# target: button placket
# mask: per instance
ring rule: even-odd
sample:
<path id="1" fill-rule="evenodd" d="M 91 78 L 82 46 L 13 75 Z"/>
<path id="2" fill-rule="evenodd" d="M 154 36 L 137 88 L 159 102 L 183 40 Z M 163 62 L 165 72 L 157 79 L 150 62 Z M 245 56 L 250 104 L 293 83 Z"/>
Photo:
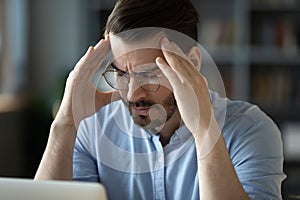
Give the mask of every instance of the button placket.
<path id="1" fill-rule="evenodd" d="M 154 139 L 153 137 L 153 141 L 157 150 L 156 154 L 155 167 L 154 172 L 153 170 L 153 175 L 154 193 L 154 199 L 160 199 L 158 200 L 165 199 L 166 199 L 165 190 L 165 181 L 164 174 L 165 161 L 163 148 L 159 140 L 159 137 L 155 137 Z"/>

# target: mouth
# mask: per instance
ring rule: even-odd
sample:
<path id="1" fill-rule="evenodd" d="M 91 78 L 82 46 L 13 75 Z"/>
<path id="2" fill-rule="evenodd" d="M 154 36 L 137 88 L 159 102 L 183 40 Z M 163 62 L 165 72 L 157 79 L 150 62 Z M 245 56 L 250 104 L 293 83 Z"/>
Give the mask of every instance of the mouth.
<path id="1" fill-rule="evenodd" d="M 154 105 L 154 103 L 150 102 L 142 101 L 138 101 L 140 102 L 134 102 L 136 103 L 131 102 L 130 105 L 130 109 L 132 113 L 132 115 L 147 116 L 149 115 L 149 112 L 152 105 Z"/>

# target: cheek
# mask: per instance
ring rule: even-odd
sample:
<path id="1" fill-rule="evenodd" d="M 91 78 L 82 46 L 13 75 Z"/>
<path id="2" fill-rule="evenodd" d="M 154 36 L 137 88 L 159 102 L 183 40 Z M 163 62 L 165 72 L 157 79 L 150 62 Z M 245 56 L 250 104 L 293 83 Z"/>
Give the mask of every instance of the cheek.
<path id="1" fill-rule="evenodd" d="M 119 90 L 119 93 L 120 95 L 123 100 L 127 101 L 127 90 Z"/>
<path id="2" fill-rule="evenodd" d="M 163 104 L 164 101 L 167 97 L 172 96 L 173 96 L 173 92 L 172 89 L 171 89 L 165 85 L 161 85 L 159 90 L 154 94 L 153 98 L 155 98 L 161 103 L 159 104 Z"/>

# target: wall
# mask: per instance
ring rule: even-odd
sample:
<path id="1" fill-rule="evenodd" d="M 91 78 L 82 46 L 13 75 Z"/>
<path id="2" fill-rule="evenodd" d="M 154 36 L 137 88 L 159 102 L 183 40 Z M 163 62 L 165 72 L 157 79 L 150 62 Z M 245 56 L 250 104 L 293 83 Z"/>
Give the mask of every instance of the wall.
<path id="1" fill-rule="evenodd" d="M 51 109 L 55 100 L 61 97 L 66 77 L 70 71 L 89 46 L 88 31 L 88 12 L 89 6 L 88 1 L 84 0 L 2 0 L 0 5 L 10 16 L 20 16 L 17 21 L 13 18 L 8 18 L 7 23 L 12 31 L 8 35 L 11 39 L 9 43 L 10 48 L 1 49 L 6 53 L 10 53 L 12 61 L 10 66 L 5 68 L 6 70 L 1 72 L 3 77 L 8 78 L 10 82 L 17 84 L 16 90 L 7 90 L 13 98 L 5 98 L 8 96 L 0 92 L 0 107 L 7 108 L 11 104 L 13 109 L 0 111 L 0 158 L 1 162 L 0 167 L 0 176 L 32 177 L 38 165 L 47 141 L 49 128 L 52 120 Z M 15 106 L 13 99 L 27 100 L 20 106 Z M 2 2 L 9 2 L 10 8 L 2 7 Z M 4 69 L 4 65 L 0 65 L 0 69 Z M 1 99 L 8 99 L 5 102 Z M 7 76 L 12 74 L 12 78 Z M 11 72 L 7 73 L 7 69 Z"/>

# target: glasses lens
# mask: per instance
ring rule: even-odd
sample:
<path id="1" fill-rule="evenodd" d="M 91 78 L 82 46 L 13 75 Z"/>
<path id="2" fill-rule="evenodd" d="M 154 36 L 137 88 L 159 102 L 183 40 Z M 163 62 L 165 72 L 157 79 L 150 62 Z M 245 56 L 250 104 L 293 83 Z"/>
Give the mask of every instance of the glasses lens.
<path id="1" fill-rule="evenodd" d="M 123 90 L 127 88 L 128 84 L 128 75 L 121 72 L 120 72 L 113 70 L 108 70 L 104 73 L 104 77 L 107 83 L 113 88 L 119 90 Z"/>
<path id="2" fill-rule="evenodd" d="M 158 75 L 157 74 L 147 73 L 138 73 L 140 74 L 136 74 L 135 78 L 139 86 L 140 86 L 144 89 L 150 91 L 157 91 L 160 85 L 160 80 Z"/>
<path id="3" fill-rule="evenodd" d="M 130 80 L 130 76 L 132 76 L 127 73 L 125 73 L 118 71 L 114 69 L 107 69 L 103 75 L 107 83 L 113 88 L 119 90 L 124 90 L 128 89 L 128 85 Z M 138 86 L 139 86 L 146 90 L 151 91 L 156 91 L 159 89 L 160 85 L 160 79 L 158 74 L 154 73 L 145 72 L 141 72 L 139 73 L 135 73 L 133 76 Z"/>

